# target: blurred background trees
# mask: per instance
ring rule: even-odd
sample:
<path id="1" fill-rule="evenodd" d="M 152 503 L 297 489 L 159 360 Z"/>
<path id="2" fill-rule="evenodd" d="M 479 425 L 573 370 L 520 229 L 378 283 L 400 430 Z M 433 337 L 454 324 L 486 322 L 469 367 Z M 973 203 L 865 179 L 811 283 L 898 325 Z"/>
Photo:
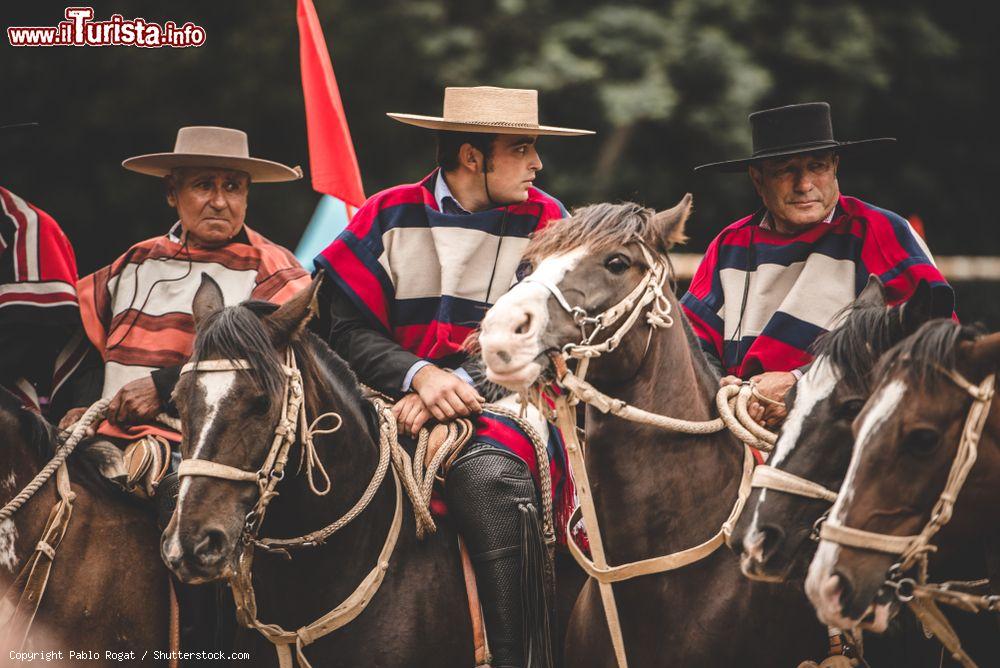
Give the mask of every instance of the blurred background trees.
<path id="1" fill-rule="evenodd" d="M 686 191 L 694 192 L 697 212 L 690 226 L 690 251 L 700 251 L 722 226 L 754 209 L 757 202 L 747 178 L 737 175 L 693 175 L 692 165 L 749 154 L 748 113 L 754 109 L 812 100 L 830 101 L 838 139 L 897 136 L 896 147 L 849 157 L 842 162 L 842 190 L 925 222 L 929 243 L 936 254 L 1000 254 L 991 191 L 999 171 L 994 116 L 998 42 L 978 3 L 931 1 L 757 2 L 743 0 L 314 0 L 325 30 L 368 194 L 393 184 L 417 180 L 433 168 L 433 139 L 429 133 L 390 121 L 385 111 L 439 114 L 443 86 L 485 84 L 539 88 L 544 122 L 598 130 L 596 138 L 543 140 L 541 186 L 572 207 L 595 201 L 633 199 L 658 208 L 673 204 Z M 257 2 L 174 0 L 168 3 L 94 2 L 98 20 L 115 13 L 157 21 L 194 22 L 207 28 L 207 44 L 193 49 L 81 48 L 0 48 L 3 89 L 0 122 L 39 120 L 43 128 L 6 141 L 0 161 L 0 182 L 52 213 L 73 239 L 82 273 L 103 265 L 135 241 L 162 232 L 173 219 L 158 181 L 123 171 L 119 161 L 134 154 L 171 149 L 177 127 L 190 124 L 220 124 L 247 130 L 254 154 L 308 167 L 294 0 L 262 0 Z M 279 242 L 294 247 L 319 199 L 306 182 L 254 186 L 248 223 Z M 2 25 L 56 25 L 67 4 L 48 1 L 4 6 Z"/>

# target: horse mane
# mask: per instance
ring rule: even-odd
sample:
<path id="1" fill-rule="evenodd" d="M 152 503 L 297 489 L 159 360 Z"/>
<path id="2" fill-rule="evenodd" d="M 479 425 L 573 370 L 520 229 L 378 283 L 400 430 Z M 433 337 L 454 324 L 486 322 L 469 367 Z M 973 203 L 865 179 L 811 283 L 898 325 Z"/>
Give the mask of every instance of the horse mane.
<path id="1" fill-rule="evenodd" d="M 646 239 L 649 221 L 656 211 L 631 202 L 617 203 L 600 203 L 574 209 L 570 217 L 552 222 L 534 235 L 525 250 L 523 259 L 533 263 L 552 255 L 561 254 L 580 247 L 586 247 L 596 252 L 604 251 Z"/>
<path id="2" fill-rule="evenodd" d="M 192 363 L 210 356 L 232 360 L 245 359 L 251 368 L 240 371 L 248 374 L 259 389 L 271 396 L 278 396 L 283 392 L 286 378 L 281 363 L 273 352 L 273 345 L 262 321 L 263 317 L 277 310 L 278 306 L 270 302 L 251 300 L 230 308 L 225 308 L 209 316 L 197 334 L 191 359 Z M 365 417 L 371 433 L 378 433 L 377 416 L 374 423 L 374 432 L 371 431 L 374 408 L 363 397 L 354 371 L 316 335 L 305 328 L 291 344 L 304 373 L 307 367 L 320 374 L 333 392 L 342 399 L 350 399 L 359 413 Z"/>
<path id="3" fill-rule="evenodd" d="M 965 341 L 971 341 L 984 334 L 984 329 L 978 325 L 963 325 L 950 319 L 936 319 L 923 324 L 918 330 L 891 349 L 880 361 L 875 373 L 880 377 L 901 367 L 908 377 L 919 383 L 936 383 L 942 378 L 940 369 L 954 369 L 957 361 L 958 345 Z"/>
<path id="4" fill-rule="evenodd" d="M 899 307 L 886 308 L 882 306 L 856 301 L 843 308 L 834 319 L 840 322 L 838 326 L 818 337 L 811 347 L 813 356 L 827 356 L 842 378 L 853 387 L 868 388 L 872 377 L 871 372 L 882 355 L 891 348 L 901 333 L 900 311 Z"/>
<path id="5" fill-rule="evenodd" d="M 198 329 L 191 358 L 192 363 L 214 356 L 232 361 L 242 359 L 248 362 L 250 368 L 240 371 L 247 374 L 260 389 L 272 397 L 283 391 L 285 376 L 280 363 L 273 351 L 273 345 L 259 318 L 276 310 L 277 306 L 268 302 L 249 301 L 232 308 L 224 308 L 208 316 L 204 324 Z"/>
<path id="6" fill-rule="evenodd" d="M 4 388 L 0 387 L 0 410 L 16 417 L 27 444 L 37 455 L 40 460 L 50 459 L 55 454 L 56 430 L 42 416 L 24 407 L 17 397 Z"/>

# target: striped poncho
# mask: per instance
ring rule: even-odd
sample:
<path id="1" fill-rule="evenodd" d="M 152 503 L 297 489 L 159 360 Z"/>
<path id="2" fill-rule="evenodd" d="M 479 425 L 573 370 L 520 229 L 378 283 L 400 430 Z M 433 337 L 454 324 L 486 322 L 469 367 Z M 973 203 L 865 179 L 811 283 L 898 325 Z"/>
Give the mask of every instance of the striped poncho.
<path id="1" fill-rule="evenodd" d="M 184 364 L 191 355 L 195 334 L 191 305 L 204 273 L 211 276 L 221 288 L 227 307 L 252 298 L 281 304 L 310 283 L 309 276 L 290 252 L 246 227 L 226 246 L 209 250 L 192 248 L 180 240 L 179 222 L 168 234 L 138 243 L 111 264 L 80 280 L 78 287 L 81 315 L 87 335 L 104 360 L 103 398 L 113 397 L 126 383 L 145 377 L 155 370 Z M 98 431 L 103 435 L 133 440 L 154 433 L 179 443 L 181 435 L 157 425 L 141 425 L 121 429 L 104 421 Z"/>
<path id="2" fill-rule="evenodd" d="M 548 223 L 568 215 L 559 201 L 533 187 L 526 202 L 472 214 L 441 213 L 434 195 L 437 170 L 421 182 L 395 187 L 372 196 L 358 211 L 347 228 L 316 259 L 316 263 L 367 318 L 370 326 L 412 353 L 443 368 L 456 368 L 468 357 L 462 345 L 477 328 L 489 307 L 511 287 L 530 235 Z M 511 419 L 486 412 L 477 418 L 475 439 L 514 453 L 525 461 L 537 481 L 538 471 L 532 443 Z M 564 446 L 556 428 L 550 426 L 548 449 L 553 486 L 552 492 L 557 525 L 561 531 L 573 507 L 574 494 L 567 467 Z"/>
<path id="3" fill-rule="evenodd" d="M 721 361 L 725 372 L 744 378 L 766 371 L 789 371 L 805 365 L 812 359 L 808 349 L 815 339 L 828 328 L 839 311 L 852 302 L 865 285 L 871 273 L 881 278 L 891 304 L 906 300 L 923 278 L 945 299 L 953 300 L 951 289 L 935 265 L 927 248 L 904 218 L 851 197 L 841 196 L 830 224 L 818 224 L 798 234 L 785 235 L 760 227 L 765 213 L 753 214 L 730 225 L 711 243 L 681 303 L 706 353 Z"/>
<path id="4" fill-rule="evenodd" d="M 24 405 L 40 410 L 39 392 L 51 400 L 81 360 L 87 348 L 81 344 L 79 309 L 76 296 L 77 266 L 72 246 L 55 220 L 45 212 L 7 189 L 0 187 L 0 343 L 4 348 L 0 353 L 4 365 L 0 370 L 0 381 L 19 397 Z M 43 345 L 51 348 L 38 350 Z"/>

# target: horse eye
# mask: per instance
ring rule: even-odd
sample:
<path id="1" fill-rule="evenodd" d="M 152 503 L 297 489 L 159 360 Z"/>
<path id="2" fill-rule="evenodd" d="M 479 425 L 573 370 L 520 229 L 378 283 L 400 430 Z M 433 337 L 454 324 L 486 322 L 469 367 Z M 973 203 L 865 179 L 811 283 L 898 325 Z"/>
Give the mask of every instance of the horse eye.
<path id="1" fill-rule="evenodd" d="M 248 413 L 259 416 L 267 414 L 270 408 L 270 398 L 264 395 L 260 395 L 251 400 L 248 407 Z"/>
<path id="2" fill-rule="evenodd" d="M 850 399 L 841 403 L 835 410 L 836 418 L 839 419 L 851 421 L 860 413 L 864 405 L 864 400 L 858 399 Z"/>
<path id="3" fill-rule="evenodd" d="M 937 447 L 940 442 L 940 435 L 935 431 L 931 429 L 916 429 L 906 434 L 903 443 L 903 447 L 904 451 L 918 457 L 922 457 L 930 455 Z"/>
<path id="4" fill-rule="evenodd" d="M 604 265 L 611 273 L 619 275 L 625 272 L 631 265 L 630 260 L 625 256 L 621 254 L 614 254 L 606 259 Z"/>

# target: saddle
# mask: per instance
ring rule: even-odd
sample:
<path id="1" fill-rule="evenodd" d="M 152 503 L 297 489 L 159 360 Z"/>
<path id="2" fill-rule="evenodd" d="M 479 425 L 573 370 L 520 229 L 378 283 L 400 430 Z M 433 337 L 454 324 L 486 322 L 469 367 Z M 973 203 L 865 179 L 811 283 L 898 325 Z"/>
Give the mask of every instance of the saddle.
<path id="1" fill-rule="evenodd" d="M 153 497 L 160 482 L 166 475 L 169 469 L 171 458 L 171 445 L 168 440 L 156 435 L 148 435 L 132 443 L 125 447 L 124 456 L 126 471 L 125 487 L 129 491 L 141 497 L 149 499 Z"/>

